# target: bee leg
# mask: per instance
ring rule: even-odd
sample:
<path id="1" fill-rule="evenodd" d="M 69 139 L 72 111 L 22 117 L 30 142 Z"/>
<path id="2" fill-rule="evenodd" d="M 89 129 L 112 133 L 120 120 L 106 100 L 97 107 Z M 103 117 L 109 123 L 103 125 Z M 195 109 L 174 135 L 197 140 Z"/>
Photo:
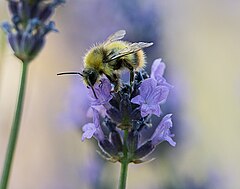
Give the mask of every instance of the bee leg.
<path id="1" fill-rule="evenodd" d="M 121 86 L 120 78 L 120 74 L 116 73 L 113 73 L 114 83 L 113 81 L 114 87 L 114 91 L 117 92 L 120 90 Z"/>
<path id="2" fill-rule="evenodd" d="M 134 69 L 130 70 L 130 85 L 132 85 L 134 80 L 134 70 L 132 70 Z"/>
<path id="3" fill-rule="evenodd" d="M 120 82 L 116 82 L 114 85 L 114 92 L 118 92 L 121 87 L 121 86 Z"/>
<path id="4" fill-rule="evenodd" d="M 114 92 L 118 92 L 121 86 L 120 79 L 120 75 L 117 73 L 112 73 L 112 75 L 106 75 L 105 73 L 106 76 L 114 86 Z"/>

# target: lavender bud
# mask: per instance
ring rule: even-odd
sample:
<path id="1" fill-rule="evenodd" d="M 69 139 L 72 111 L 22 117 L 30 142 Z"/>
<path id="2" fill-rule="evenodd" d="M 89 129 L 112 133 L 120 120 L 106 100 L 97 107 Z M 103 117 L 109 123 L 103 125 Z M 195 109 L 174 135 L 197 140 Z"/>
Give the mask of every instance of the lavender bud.
<path id="1" fill-rule="evenodd" d="M 47 5 L 43 8 L 39 14 L 39 19 L 44 22 L 45 21 L 53 14 L 55 8 L 61 4 L 66 2 L 63 0 L 55 0 L 55 1 Z"/>
<path id="2" fill-rule="evenodd" d="M 24 62 L 28 62 L 35 58 L 35 57 L 40 51 L 43 47 L 45 39 L 46 34 L 47 34 L 51 31 L 57 31 L 54 22 L 50 21 L 48 24 L 44 21 L 52 15 L 44 13 L 44 9 L 51 9 L 52 12 L 58 5 L 64 2 L 63 0 L 53 0 L 53 2 L 48 2 L 40 0 L 36 0 L 32 1 L 28 0 L 8 0 L 8 5 L 10 12 L 12 15 L 12 24 L 4 23 L 2 25 L 3 30 L 7 33 L 9 42 L 14 52 L 14 55 Z"/>
<path id="3" fill-rule="evenodd" d="M 52 21 L 50 21 L 43 30 L 42 35 L 43 36 L 47 34 L 47 33 L 51 31 L 58 32 L 58 31 L 55 26 L 55 23 Z"/>
<path id="4" fill-rule="evenodd" d="M 106 138 L 100 141 L 99 142 L 98 144 L 100 148 L 101 148 L 103 152 L 110 155 L 111 156 L 117 156 L 118 152 L 114 145 L 107 139 Z"/>
<path id="5" fill-rule="evenodd" d="M 35 39 L 31 49 L 29 53 L 31 55 L 32 59 L 37 56 L 37 55 L 41 50 L 43 47 L 45 43 L 45 40 L 41 38 L 39 39 Z"/>
<path id="6" fill-rule="evenodd" d="M 6 34 L 11 34 L 12 32 L 12 26 L 7 22 L 3 22 L 1 25 L 1 26 L 3 30 Z"/>
<path id="7" fill-rule="evenodd" d="M 53 7 L 55 8 L 60 5 L 66 2 L 65 0 L 54 0 L 52 4 Z"/>
<path id="8" fill-rule="evenodd" d="M 39 14 L 39 19 L 44 22 L 45 21 L 50 17 L 53 12 L 53 10 L 52 6 L 46 5 L 45 6 L 41 12 Z"/>
<path id="9" fill-rule="evenodd" d="M 14 15 L 12 18 L 12 22 L 14 23 L 15 27 L 16 30 L 19 31 L 19 27 L 18 26 L 21 21 L 20 17 L 18 15 Z"/>
<path id="10" fill-rule="evenodd" d="M 136 151 L 136 150 L 138 147 L 139 140 L 140 136 L 139 132 L 138 132 L 134 130 L 132 130 L 129 134 L 127 139 L 127 143 L 129 151 L 132 152 Z"/>
<path id="11" fill-rule="evenodd" d="M 39 6 L 39 2 L 40 4 L 41 0 L 35 0 L 32 5 L 31 7 L 31 11 L 30 16 L 31 18 L 38 17 L 38 15 L 42 8 L 42 6 Z"/>
<path id="12" fill-rule="evenodd" d="M 110 132 L 110 138 L 113 145 L 114 145 L 118 152 L 122 152 L 123 148 L 123 146 L 122 141 L 120 135 L 117 131 L 114 131 Z"/>
<path id="13" fill-rule="evenodd" d="M 9 5 L 8 6 L 11 13 L 12 14 L 14 15 L 17 14 L 18 10 L 18 4 L 19 2 L 11 0 L 7 1 L 9 2 Z"/>
<path id="14" fill-rule="evenodd" d="M 30 18 L 30 7 L 29 3 L 25 1 L 21 1 L 19 4 L 18 11 L 19 11 L 19 15 L 21 19 L 22 20 L 24 21 Z"/>
<path id="15" fill-rule="evenodd" d="M 8 35 L 8 40 L 10 45 L 14 52 L 18 51 L 17 48 L 18 46 L 16 42 L 17 41 L 16 36 L 17 35 L 11 34 Z"/>
<path id="16" fill-rule="evenodd" d="M 122 117 L 129 117 L 130 113 L 132 112 L 131 103 L 129 99 L 129 98 L 128 94 L 123 94 L 122 96 L 122 100 L 120 102 L 120 107 L 119 107 Z"/>
<path id="17" fill-rule="evenodd" d="M 134 152 L 134 159 L 139 159 L 144 157 L 150 154 L 155 148 L 154 144 L 153 146 L 151 141 L 148 141 L 146 142 L 139 148 Z"/>
<path id="18" fill-rule="evenodd" d="M 111 107 L 108 111 L 107 109 L 107 113 L 110 118 L 115 122 L 119 122 L 117 123 L 121 122 L 121 118 L 122 119 L 120 111 L 114 107 Z"/>
<path id="19" fill-rule="evenodd" d="M 103 124 L 104 122 L 104 124 L 110 131 L 111 132 L 116 130 L 116 125 L 117 127 L 116 123 L 112 122 L 112 120 L 107 116 L 105 116 L 104 120 Z"/>
<path id="20" fill-rule="evenodd" d="M 112 106 L 118 109 L 119 107 L 119 102 L 120 98 L 119 100 L 118 97 L 120 95 L 113 95 L 113 97 L 109 102 L 111 105 Z"/>
<path id="21" fill-rule="evenodd" d="M 142 118 L 141 116 L 141 112 L 139 107 L 137 108 L 135 108 L 131 113 L 131 119 L 134 120 L 138 120 Z"/>
<path id="22" fill-rule="evenodd" d="M 139 122 L 137 129 L 138 132 L 141 132 L 143 130 L 141 129 L 152 127 L 151 118 L 151 116 L 148 116 L 144 118 L 140 121 Z"/>

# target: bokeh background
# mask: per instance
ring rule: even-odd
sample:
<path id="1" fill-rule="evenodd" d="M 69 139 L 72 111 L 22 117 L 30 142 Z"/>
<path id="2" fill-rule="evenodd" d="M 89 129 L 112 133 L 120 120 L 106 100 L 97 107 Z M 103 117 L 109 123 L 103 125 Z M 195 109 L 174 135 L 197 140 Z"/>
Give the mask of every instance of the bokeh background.
<path id="1" fill-rule="evenodd" d="M 150 156 L 157 159 L 149 163 L 129 166 L 128 189 L 240 189 L 240 150 L 239 146 L 240 118 L 240 0 L 204 0 L 200 1 L 184 0 L 179 1 L 153 0 L 144 1 L 138 0 L 114 0 L 68 0 L 65 5 L 57 9 L 54 19 L 60 32 L 50 34 L 47 38 L 46 46 L 37 58 L 30 64 L 23 117 L 10 181 L 9 189 L 108 189 L 117 188 L 119 173 L 119 164 L 113 164 L 100 159 L 96 152 L 96 143 L 93 139 L 81 143 L 81 126 L 90 120 L 86 116 L 88 105 L 86 90 L 78 77 L 56 77 L 57 72 L 74 70 L 79 71 L 83 68 L 82 58 L 86 52 L 94 43 L 104 41 L 108 35 L 120 29 L 127 30 L 126 39 L 130 41 L 153 41 L 155 45 L 146 50 L 148 63 L 148 71 L 154 59 L 161 57 L 167 66 L 165 75 L 169 82 L 175 86 L 163 108 L 165 114 L 173 112 L 175 139 L 178 145 L 174 148 L 167 144 L 158 145 L 158 150 Z M 20 67 L 20 62 L 14 57 L 2 31 L 0 31 L 0 170 L 2 169 L 11 123 L 13 117 L 19 81 Z M 0 1 L 0 21 L 9 20 L 6 1 Z"/>

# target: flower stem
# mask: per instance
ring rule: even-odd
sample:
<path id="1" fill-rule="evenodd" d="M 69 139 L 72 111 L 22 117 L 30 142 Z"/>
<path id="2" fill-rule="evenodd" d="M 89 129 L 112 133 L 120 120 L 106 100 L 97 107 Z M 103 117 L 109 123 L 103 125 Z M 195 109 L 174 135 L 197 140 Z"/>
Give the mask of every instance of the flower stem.
<path id="1" fill-rule="evenodd" d="M 9 176 L 11 168 L 13 156 L 14 154 L 16 144 L 19 131 L 20 124 L 23 106 L 24 97 L 26 82 L 26 78 L 27 72 L 28 62 L 23 62 L 22 65 L 22 71 L 21 76 L 20 87 L 18 96 L 17 105 L 14 118 L 12 125 L 6 154 L 5 159 L 2 175 L 0 185 L 0 189 L 6 189 L 8 184 Z"/>
<path id="2" fill-rule="evenodd" d="M 120 176 L 119 185 L 119 189 L 125 189 L 126 187 L 127 174 L 129 161 L 128 160 L 128 155 L 127 142 L 128 130 L 125 130 L 124 133 L 124 139 L 123 154 L 124 156 L 121 162 L 121 169 Z"/>

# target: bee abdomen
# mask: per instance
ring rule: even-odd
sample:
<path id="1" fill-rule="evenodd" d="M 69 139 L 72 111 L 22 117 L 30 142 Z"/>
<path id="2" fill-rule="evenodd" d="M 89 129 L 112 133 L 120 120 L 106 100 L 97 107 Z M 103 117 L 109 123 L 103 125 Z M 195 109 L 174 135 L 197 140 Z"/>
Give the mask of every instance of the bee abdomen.
<path id="1" fill-rule="evenodd" d="M 134 62 L 133 65 L 134 69 L 139 69 L 144 67 L 145 65 L 145 55 L 143 51 L 141 50 L 137 51 L 137 52 L 133 54 L 134 56 L 134 60 L 133 58 Z"/>

